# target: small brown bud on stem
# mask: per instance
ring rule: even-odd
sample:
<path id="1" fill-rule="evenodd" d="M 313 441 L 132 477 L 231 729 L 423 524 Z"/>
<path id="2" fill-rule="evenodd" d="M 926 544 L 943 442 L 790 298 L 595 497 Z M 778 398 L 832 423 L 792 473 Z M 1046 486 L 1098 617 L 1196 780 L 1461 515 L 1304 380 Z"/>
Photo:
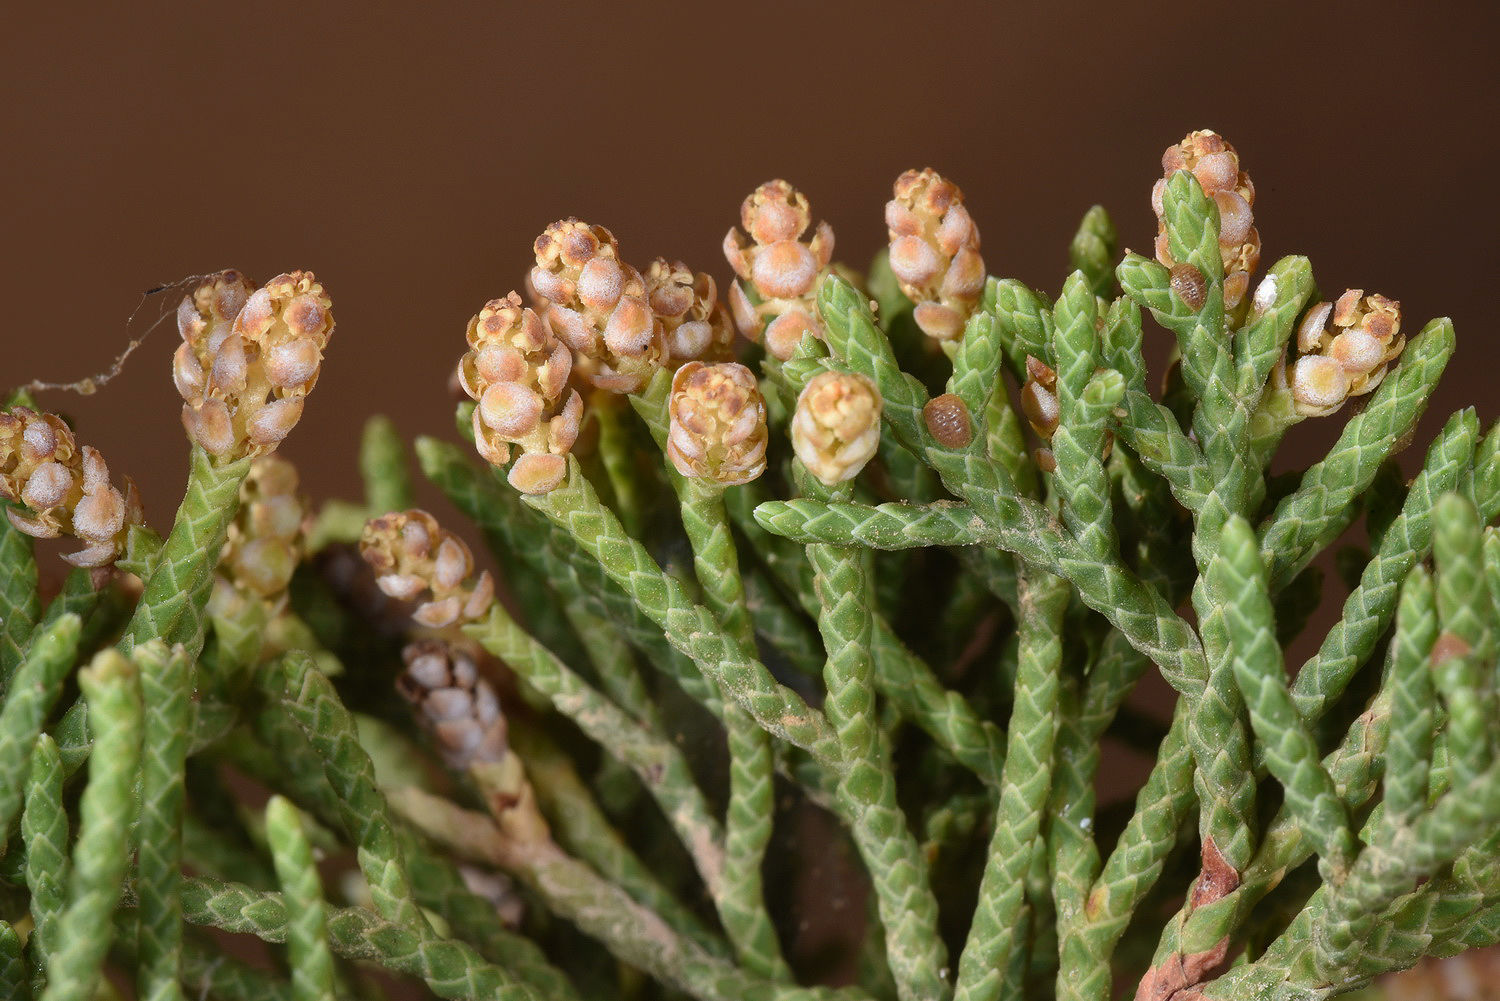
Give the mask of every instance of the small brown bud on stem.
<path id="1" fill-rule="evenodd" d="M 1034 356 L 1027 356 L 1026 363 L 1028 378 L 1021 390 L 1021 404 L 1022 410 L 1034 432 L 1044 440 L 1049 442 L 1059 423 L 1060 409 L 1056 393 L 1057 376 L 1052 368 Z"/>
<path id="2" fill-rule="evenodd" d="M 1172 290 L 1184 304 L 1194 311 L 1200 310 L 1206 302 L 1207 284 L 1205 277 L 1201 271 L 1191 264 L 1179 263 L 1171 267 L 1169 281 Z"/>
<path id="3" fill-rule="evenodd" d="M 945 393 L 930 400 L 923 408 L 924 421 L 929 432 L 943 447 L 956 449 L 966 447 L 972 442 L 974 433 L 971 415 L 966 404 L 957 395 Z"/>

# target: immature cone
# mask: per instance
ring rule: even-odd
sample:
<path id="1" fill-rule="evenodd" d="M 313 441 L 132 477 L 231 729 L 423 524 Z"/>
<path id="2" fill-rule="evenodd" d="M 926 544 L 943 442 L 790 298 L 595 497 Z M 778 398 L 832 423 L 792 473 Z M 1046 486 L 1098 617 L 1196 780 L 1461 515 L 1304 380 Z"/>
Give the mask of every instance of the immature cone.
<path id="1" fill-rule="evenodd" d="M 906 296 L 915 303 L 914 319 L 922 331 L 938 341 L 950 341 L 961 337 L 966 323 L 977 306 L 985 281 L 985 267 L 980 252 L 979 230 L 963 204 L 962 190 L 930 168 L 905 171 L 894 183 L 894 198 L 887 203 L 885 213 L 890 245 L 889 263 Z"/>
<path id="2" fill-rule="evenodd" d="M 1163 176 L 1152 189 L 1152 207 L 1159 221 L 1156 249 L 1157 260 L 1169 268 L 1175 264 L 1168 247 L 1164 209 L 1164 195 L 1168 179 L 1179 170 L 1191 171 L 1206 195 L 1216 202 L 1220 221 L 1219 242 L 1224 271 L 1224 304 L 1227 309 L 1237 308 L 1248 290 L 1250 276 L 1258 265 L 1261 247 L 1260 237 L 1253 223 L 1254 187 L 1248 174 L 1242 170 L 1235 148 L 1211 130 L 1190 132 L 1182 142 L 1167 148 L 1162 157 Z"/>
<path id="3" fill-rule="evenodd" d="M 765 405 L 754 375 L 744 366 L 736 363 L 710 364 L 690 362 L 676 371 L 669 401 L 670 424 L 667 454 L 680 473 L 728 486 L 744 484 L 760 476 L 765 471 L 768 436 Z"/>
<path id="4" fill-rule="evenodd" d="M 367 521 L 360 542 L 360 553 L 374 571 L 379 589 L 393 598 L 417 603 L 413 618 L 422 625 L 437 629 L 483 618 L 494 600 L 493 581 L 486 570 L 470 581 L 475 565 L 470 548 L 461 540 L 440 527 L 435 518 L 423 510 L 414 510 L 383 515 Z"/>
<path id="5" fill-rule="evenodd" d="M 583 409 L 581 396 L 567 385 L 573 362 L 569 348 L 556 339 L 546 321 L 530 308 L 525 308 L 514 291 L 505 298 L 490 301 L 469 323 L 467 337 L 470 348 L 458 366 L 458 379 L 465 393 L 477 403 L 472 418 L 476 447 L 482 457 L 497 467 L 509 462 L 513 443 L 524 452 L 507 474 L 510 483 L 526 494 L 544 493 L 558 486 L 566 476 L 566 457 L 578 435 Z"/>
<path id="6" fill-rule="evenodd" d="M 608 229 L 571 218 L 553 223 L 534 241 L 536 264 L 528 276 L 556 335 L 575 353 L 577 373 L 599 389 L 631 394 L 642 388 L 666 359 L 662 327 L 649 305 L 646 281 L 638 271 L 620 260 L 617 241 Z"/>
<path id="7" fill-rule="evenodd" d="M 1026 360 L 1027 380 L 1021 389 L 1021 408 L 1033 430 L 1043 441 L 1050 441 L 1058 426 L 1060 415 L 1060 408 L 1056 394 L 1057 378 L 1056 373 L 1050 366 L 1033 356 L 1028 355 Z"/>
<path id="8" fill-rule="evenodd" d="M 286 590 L 304 552 L 304 528 L 308 514 L 304 501 L 298 494 L 299 477 L 293 464 L 273 454 L 256 459 L 240 489 L 240 507 L 226 537 L 211 602 L 230 607 L 241 600 L 263 601 L 274 611 L 285 605 Z"/>
<path id="9" fill-rule="evenodd" d="M 834 244 L 834 233 L 826 222 L 820 222 L 809 242 L 800 239 L 812 223 L 807 198 L 782 179 L 761 184 L 742 204 L 741 220 L 745 233 L 731 227 L 724 240 L 725 256 L 739 278 L 753 286 L 761 302 L 754 304 L 739 283 L 731 283 L 729 297 L 736 324 L 744 335 L 757 342 L 764 336 L 767 349 L 782 361 L 790 357 L 807 332 L 821 339 L 824 333 L 816 309 L 816 293 L 820 280 L 828 271 Z"/>
<path id="10" fill-rule="evenodd" d="M 829 487 L 854 478 L 875 454 L 880 440 L 880 421 L 883 402 L 876 385 L 865 376 L 839 372 L 823 372 L 811 378 L 799 396 L 790 429 L 794 452 L 813 476 Z"/>
<path id="11" fill-rule="evenodd" d="M 240 272 L 226 271 L 205 280 L 191 296 L 184 297 L 176 314 L 183 341 L 173 359 L 174 381 L 184 400 L 183 423 L 191 439 L 218 459 L 226 461 L 273 452 L 300 418 L 305 398 L 317 381 L 323 353 L 334 327 L 330 299 L 311 272 L 299 271 L 277 276 L 258 291 Z"/>
<path id="12" fill-rule="evenodd" d="M 67 534 L 85 543 L 85 548 L 62 557 L 74 566 L 96 568 L 110 565 L 123 553 L 129 526 L 143 524 L 143 514 L 134 483 L 127 476 L 123 492 L 111 484 L 108 467 L 100 452 L 89 446 L 79 447 L 71 431 L 60 417 L 19 406 L 0 414 L 0 496 L 27 509 L 6 507 L 6 514 L 16 529 L 32 537 L 45 539 Z"/>
<path id="13" fill-rule="evenodd" d="M 1378 294 L 1365 295 L 1361 288 L 1346 291 L 1333 305 L 1322 301 L 1307 312 L 1300 325 L 1296 342 L 1300 355 L 1284 373 L 1278 373 L 1290 390 L 1298 413 L 1307 416 L 1326 416 L 1338 410 L 1348 398 L 1373 392 L 1386 375 L 1390 363 L 1404 350 L 1405 338 L 1400 333 L 1400 303 Z"/>
<path id="14" fill-rule="evenodd" d="M 658 257 L 652 263 L 645 276 L 649 304 L 662 325 L 666 357 L 671 365 L 678 366 L 689 361 L 723 362 L 731 360 L 734 330 L 728 312 L 718 301 L 716 284 L 709 274 L 692 272 L 685 264 Z"/>
<path id="15" fill-rule="evenodd" d="M 406 670 L 397 679 L 397 691 L 416 708 L 421 725 L 430 732 L 450 767 L 463 770 L 477 763 L 500 761 L 507 753 L 507 728 L 498 697 L 489 682 L 481 676 L 474 658 L 460 648 L 438 640 L 424 640 L 408 644 L 402 652 Z"/>

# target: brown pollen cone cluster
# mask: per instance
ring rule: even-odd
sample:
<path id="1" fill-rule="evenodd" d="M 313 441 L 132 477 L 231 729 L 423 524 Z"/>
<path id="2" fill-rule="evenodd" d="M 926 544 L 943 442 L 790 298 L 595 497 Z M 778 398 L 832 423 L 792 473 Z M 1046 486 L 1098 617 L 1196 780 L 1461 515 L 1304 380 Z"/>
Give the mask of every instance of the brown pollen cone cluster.
<path id="1" fill-rule="evenodd" d="M 401 651 L 406 668 L 397 681 L 397 690 L 416 709 L 420 724 L 430 732 L 450 767 L 462 770 L 475 763 L 500 761 L 507 753 L 507 726 L 499 699 L 492 686 L 480 673 L 475 659 L 459 647 L 438 640 L 428 639 L 409 644 Z"/>
<path id="2" fill-rule="evenodd" d="M 1258 266 L 1261 248 L 1260 236 L 1253 223 L 1254 187 L 1248 174 L 1241 169 L 1239 157 L 1233 146 L 1211 130 L 1190 132 L 1182 142 L 1167 148 L 1162 157 L 1163 175 L 1152 189 L 1152 206 L 1159 222 L 1155 251 L 1158 261 L 1170 269 L 1175 263 L 1168 246 L 1164 209 L 1164 196 L 1168 179 L 1179 170 L 1190 170 L 1206 195 L 1215 201 L 1219 217 L 1219 246 L 1225 274 L 1223 290 L 1225 309 L 1235 309 L 1243 300 L 1248 289 L 1250 276 Z"/>
<path id="3" fill-rule="evenodd" d="M 736 324 L 745 336 L 759 343 L 763 336 L 768 351 L 778 359 L 788 359 L 807 332 L 821 339 L 823 335 L 815 300 L 819 280 L 827 273 L 834 245 L 834 234 L 827 222 L 819 222 L 810 241 L 800 239 L 812 224 L 808 199 L 784 180 L 774 180 L 761 185 L 745 199 L 741 209 L 743 232 L 731 227 L 724 240 L 724 254 L 738 277 L 752 286 L 761 302 L 754 304 L 739 283 L 730 284 L 729 300 Z"/>
<path id="4" fill-rule="evenodd" d="M 667 360 L 663 326 L 650 306 L 647 282 L 640 272 L 620 259 L 618 244 L 610 230 L 569 218 L 551 224 L 534 243 L 536 263 L 529 275 L 530 286 L 540 300 L 539 307 L 549 322 L 555 335 L 574 352 L 576 373 L 595 387 L 613 392 L 632 393 L 641 389 Z"/>
<path id="5" fill-rule="evenodd" d="M 466 337 L 470 348 L 458 366 L 459 381 L 466 394 L 477 402 L 472 419 L 476 448 L 484 459 L 497 467 L 510 461 L 512 444 L 523 451 L 508 473 L 509 482 L 524 493 L 545 493 L 560 484 L 567 474 L 566 457 L 578 435 L 584 406 L 577 391 L 567 387 L 574 360 L 567 346 L 557 340 L 547 322 L 532 309 L 524 307 L 514 291 L 505 298 L 492 300 L 470 321 Z"/>
<path id="6" fill-rule="evenodd" d="M 880 424 L 883 401 L 874 382 L 862 375 L 829 371 L 814 376 L 800 393 L 790 428 L 793 451 L 813 476 L 826 485 L 830 486 L 853 479 L 876 453 L 880 439 Z"/>
<path id="7" fill-rule="evenodd" d="M 360 553 L 376 575 L 376 582 L 383 592 L 393 598 L 416 603 L 413 619 L 422 625 L 435 629 L 483 618 L 494 600 L 494 585 L 488 571 L 482 571 L 469 583 L 475 568 L 471 550 L 462 540 L 443 529 L 429 513 L 418 509 L 379 516 L 366 523 L 360 542 Z"/>
<path id="8" fill-rule="evenodd" d="M 669 403 L 670 422 L 667 455 L 680 473 L 726 486 L 739 485 L 757 478 L 765 471 L 768 434 L 765 404 L 754 376 L 745 366 L 735 363 L 711 364 L 690 361 L 675 372 Z"/>
<path id="9" fill-rule="evenodd" d="M 1383 381 L 1391 362 L 1399 356 L 1406 342 L 1400 331 L 1400 303 L 1378 294 L 1365 295 L 1362 289 L 1347 290 L 1335 303 L 1317 303 L 1303 318 L 1296 337 L 1299 356 L 1283 376 L 1289 386 L 1298 412 L 1304 416 L 1327 416 L 1337 411 L 1348 398 L 1372 392 Z"/>
<path id="10" fill-rule="evenodd" d="M 228 531 L 219 567 L 222 583 L 246 596 L 266 600 L 278 608 L 285 602 L 287 588 L 304 552 L 304 528 L 308 514 L 305 502 L 298 494 L 299 479 L 295 466 L 274 454 L 256 458 L 240 490 L 240 508 Z"/>
<path id="11" fill-rule="evenodd" d="M 316 383 L 323 354 L 334 327 L 330 298 L 311 272 L 299 271 L 277 276 L 257 291 L 241 273 L 227 270 L 203 282 L 193 294 L 183 299 L 176 316 L 183 341 L 173 358 L 174 381 L 184 401 L 183 423 L 191 439 L 217 459 L 228 461 L 271 453 L 299 421 L 306 397 Z"/>
<path id="12" fill-rule="evenodd" d="M 924 333 L 938 341 L 957 341 L 978 304 L 985 280 L 985 267 L 980 252 L 979 230 L 964 205 L 961 189 L 930 168 L 905 171 L 894 183 L 894 197 L 887 203 L 885 213 L 890 245 L 889 261 L 905 295 L 915 304 L 913 319 Z"/>
<path id="13" fill-rule="evenodd" d="M 86 547 L 62 558 L 78 567 L 99 568 L 110 566 L 123 552 L 129 526 L 143 524 L 142 506 L 134 484 L 127 476 L 123 492 L 111 484 L 109 470 L 103 456 L 91 446 L 79 446 L 71 430 L 60 417 L 19 406 L 0 414 L 0 497 L 26 508 L 29 514 L 8 506 L 5 513 L 14 527 L 28 536 L 45 539 L 68 535 L 83 541 Z"/>
<path id="14" fill-rule="evenodd" d="M 667 360 L 674 366 L 690 361 L 722 362 L 732 360 L 734 328 L 727 311 L 718 300 L 716 283 L 709 274 L 695 273 L 685 264 L 658 257 L 652 263 L 645 276 L 649 305 L 661 323 Z"/>

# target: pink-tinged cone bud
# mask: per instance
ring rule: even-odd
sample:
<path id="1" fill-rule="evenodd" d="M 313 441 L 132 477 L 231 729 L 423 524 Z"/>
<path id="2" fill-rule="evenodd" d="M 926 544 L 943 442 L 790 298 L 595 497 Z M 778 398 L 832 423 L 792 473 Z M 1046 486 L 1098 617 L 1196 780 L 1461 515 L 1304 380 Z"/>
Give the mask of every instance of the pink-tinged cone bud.
<path id="1" fill-rule="evenodd" d="M 1289 366 L 1285 377 L 1298 413 L 1304 416 L 1327 416 L 1339 410 L 1348 398 L 1371 393 L 1383 380 L 1391 364 L 1405 348 L 1405 338 L 1400 332 L 1400 303 L 1378 294 L 1365 295 L 1362 289 L 1350 289 L 1334 303 L 1319 302 L 1306 312 L 1297 331 L 1297 345 L 1300 356 Z"/>
<path id="2" fill-rule="evenodd" d="M 228 530 L 218 569 L 222 582 L 244 599 L 264 602 L 274 613 L 285 606 L 287 588 L 305 550 L 305 530 L 308 518 L 307 505 L 298 492 L 299 478 L 295 466 L 274 454 L 256 458 L 240 489 L 240 507 Z"/>
<path id="3" fill-rule="evenodd" d="M 669 402 L 670 423 L 667 455 L 681 474 L 728 486 L 743 484 L 760 476 L 765 471 L 768 434 L 764 401 L 754 376 L 745 366 L 734 363 L 708 365 L 692 361 L 676 371 Z"/>
<path id="4" fill-rule="evenodd" d="M 960 339 L 966 323 L 978 304 L 985 280 L 985 267 L 980 252 L 980 234 L 964 205 L 961 189 L 930 168 L 906 171 L 896 181 L 885 214 L 888 229 L 890 266 L 906 296 L 915 304 L 913 318 L 924 333 L 940 342 Z"/>
<path id="5" fill-rule="evenodd" d="M 732 359 L 734 329 L 727 309 L 718 301 L 716 284 L 709 274 L 692 272 L 685 264 L 656 258 L 645 275 L 649 306 L 661 325 L 667 362 L 675 367 L 689 361 L 725 362 Z"/>
<path id="6" fill-rule="evenodd" d="M 436 629 L 478 620 L 487 613 L 494 599 L 493 581 L 487 570 L 475 576 L 472 553 L 462 540 L 443 529 L 429 513 L 415 509 L 404 512 L 382 515 L 367 522 L 360 540 L 360 553 L 374 572 L 378 587 L 390 597 L 417 603 L 412 618 L 422 625 Z"/>
<path id="7" fill-rule="evenodd" d="M 123 491 L 113 486 L 104 456 L 88 445 L 80 446 L 62 418 L 18 406 L 0 414 L 0 496 L 21 507 L 7 507 L 6 516 L 16 529 L 35 538 L 56 538 L 66 534 L 85 543 L 85 548 L 63 556 L 64 560 L 78 567 L 107 568 L 124 552 L 129 527 L 145 523 L 135 485 L 126 477 Z"/>
<path id="8" fill-rule="evenodd" d="M 667 360 L 662 328 L 648 302 L 648 283 L 636 269 L 620 260 L 617 241 L 608 229 L 569 218 L 550 224 L 534 243 L 536 263 L 528 278 L 539 299 L 539 311 L 550 323 L 557 337 L 573 351 L 576 373 L 598 389 L 629 394 L 640 390 Z"/>
<path id="9" fill-rule="evenodd" d="M 767 350 L 774 356 L 783 360 L 791 358 L 806 337 L 810 335 L 822 339 L 822 328 L 815 315 L 800 305 L 794 305 L 777 315 L 765 329 L 764 337 Z"/>
<path id="10" fill-rule="evenodd" d="M 883 402 L 875 383 L 862 375 L 834 372 L 823 372 L 809 380 L 798 398 L 791 426 L 791 439 L 796 455 L 814 476 L 826 485 L 831 486 L 854 478 L 875 454 L 880 440 L 880 421 Z"/>
<path id="11" fill-rule="evenodd" d="M 1255 190 L 1248 174 L 1243 170 L 1235 148 L 1211 130 L 1191 132 L 1179 143 L 1167 148 L 1162 158 L 1163 174 L 1152 190 L 1152 207 L 1159 220 L 1156 255 L 1161 264 L 1171 268 L 1175 263 L 1168 247 L 1163 199 L 1167 180 L 1179 170 L 1190 170 L 1206 195 L 1215 202 L 1220 217 L 1219 242 L 1224 272 L 1224 305 L 1232 311 L 1242 303 L 1249 288 L 1250 277 L 1258 267 L 1261 245 L 1253 214 Z"/>
<path id="12" fill-rule="evenodd" d="M 173 381 L 184 400 L 183 425 L 191 439 L 216 458 L 226 462 L 273 452 L 300 419 L 306 397 L 317 381 L 323 353 L 334 327 L 330 299 L 310 271 L 279 275 L 258 291 L 240 272 L 225 271 L 206 280 L 178 306 L 178 326 L 184 342 L 173 357 Z"/>
<path id="13" fill-rule="evenodd" d="M 578 435 L 582 419 L 582 398 L 567 385 L 575 361 L 567 347 L 556 339 L 547 321 L 532 309 L 523 307 L 519 294 L 512 292 L 505 298 L 491 301 L 470 321 L 467 338 L 470 349 L 458 365 L 458 383 L 477 404 L 472 419 L 477 451 L 490 463 L 501 467 L 510 461 L 512 445 L 523 453 L 507 476 L 512 484 L 525 493 L 544 493 L 558 486 L 566 476 L 566 457 Z"/>
<path id="14" fill-rule="evenodd" d="M 406 668 L 397 681 L 397 690 L 415 709 L 420 723 L 432 736 L 450 767 L 462 770 L 479 763 L 497 762 L 507 754 L 507 726 L 499 699 L 493 687 L 480 673 L 476 660 L 466 650 L 438 640 L 423 640 L 407 645 L 402 653 Z"/>
<path id="15" fill-rule="evenodd" d="M 823 334 L 816 307 L 817 290 L 830 265 L 835 236 L 827 223 L 820 222 L 809 240 L 802 239 L 813 220 L 806 197 L 782 179 L 764 183 L 747 197 L 740 210 L 744 233 L 731 227 L 723 243 L 726 258 L 738 277 L 756 294 L 754 303 L 744 288 L 732 284 L 729 299 L 736 325 L 747 338 L 759 342 L 764 334 L 768 351 L 782 360 L 789 358 L 806 331 L 821 339 Z M 783 325 L 773 338 L 769 325 L 774 328 L 776 319 L 792 313 L 799 314 L 792 327 Z"/>

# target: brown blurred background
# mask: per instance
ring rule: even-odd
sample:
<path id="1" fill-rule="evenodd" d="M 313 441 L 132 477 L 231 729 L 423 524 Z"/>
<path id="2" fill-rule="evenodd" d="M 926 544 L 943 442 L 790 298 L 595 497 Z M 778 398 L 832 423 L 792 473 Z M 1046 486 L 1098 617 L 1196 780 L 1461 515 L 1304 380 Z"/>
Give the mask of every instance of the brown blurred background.
<path id="1" fill-rule="evenodd" d="M 992 271 L 1056 291 L 1065 272 L 1067 243 L 1080 214 L 1096 200 L 1113 212 L 1125 244 L 1148 250 L 1155 230 L 1147 199 L 1162 149 L 1192 128 L 1213 127 L 1237 145 L 1258 189 L 1256 212 L 1268 261 L 1289 251 L 1310 254 L 1324 291 L 1359 285 L 1401 298 L 1411 330 L 1438 313 L 1455 317 L 1462 346 L 1418 444 L 1451 408 L 1471 402 L 1494 419 L 1495 249 L 1500 217 L 1493 176 L 1500 97 L 1491 46 L 1500 24 L 1495 5 L 1379 2 L 1355 6 L 1284 3 L 1180 6 L 1127 3 L 1034 9 L 995 4 L 431 4 L 402 9 L 346 4 L 11 5 L 0 38 L 4 268 L 0 386 L 35 378 L 66 382 L 103 370 L 128 340 L 177 303 L 177 290 L 141 299 L 146 289 L 231 265 L 261 280 L 288 268 L 314 268 L 334 297 L 339 324 L 320 385 L 287 447 L 316 495 L 352 489 L 358 427 L 370 411 L 389 411 L 407 432 L 449 433 L 452 412 L 443 382 L 460 352 L 465 321 L 484 301 L 517 285 L 534 237 L 548 221 L 571 213 L 613 227 L 631 261 L 667 253 L 726 278 L 719 244 L 744 195 L 762 179 L 786 175 L 836 228 L 840 256 L 861 267 L 884 240 L 881 207 L 902 168 L 932 164 L 964 185 Z M 166 520 L 179 493 L 186 455 L 167 363 L 178 336 L 169 321 L 136 354 L 122 375 L 92 399 L 50 394 L 120 471 L 137 477 L 154 520 Z M 1296 432 L 1310 444 L 1327 442 L 1334 420 Z"/>

